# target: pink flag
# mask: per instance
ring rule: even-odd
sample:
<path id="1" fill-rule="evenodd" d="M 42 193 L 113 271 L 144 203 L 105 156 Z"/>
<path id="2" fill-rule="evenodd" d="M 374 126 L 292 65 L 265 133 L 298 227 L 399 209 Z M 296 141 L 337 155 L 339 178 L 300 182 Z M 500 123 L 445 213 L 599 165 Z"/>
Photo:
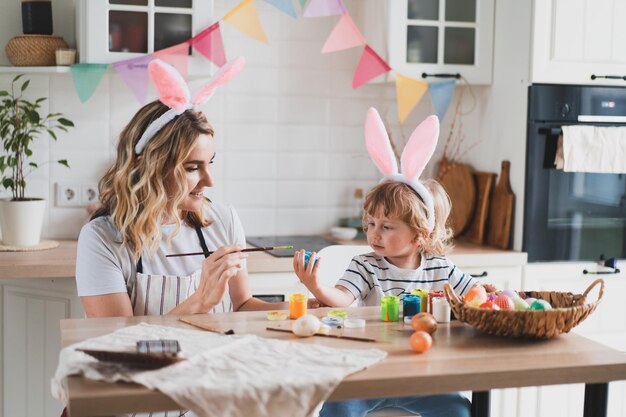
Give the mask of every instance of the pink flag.
<path id="1" fill-rule="evenodd" d="M 148 63 L 152 60 L 152 56 L 146 55 L 127 60 L 116 62 L 112 64 L 118 75 L 120 75 L 141 105 L 146 104 L 148 84 L 148 78 L 149 80 L 147 69 Z"/>
<path id="2" fill-rule="evenodd" d="M 190 44 L 204 56 L 216 65 L 220 67 L 226 63 L 226 60 L 219 22 L 218 21 L 192 38 Z"/>
<path id="3" fill-rule="evenodd" d="M 152 54 L 153 58 L 157 58 L 166 62 L 175 67 L 178 72 L 187 80 L 187 71 L 189 52 L 189 46 L 188 42 L 183 42 L 183 43 L 175 45 L 171 47 L 157 51 Z"/>
<path id="4" fill-rule="evenodd" d="M 310 1 L 304 12 L 304 17 L 318 17 L 340 15 L 344 14 L 346 12 L 346 8 L 342 0 L 310 0 Z"/>
<path id="5" fill-rule="evenodd" d="M 323 46 L 322 53 L 332 52 L 347 49 L 365 44 L 365 40 L 348 13 L 344 13 L 339 21 L 334 28 Z"/>
<path id="6" fill-rule="evenodd" d="M 372 79 L 391 70 L 389 66 L 381 57 L 367 45 L 366 45 L 360 59 L 353 78 L 352 88 L 355 89 Z"/>

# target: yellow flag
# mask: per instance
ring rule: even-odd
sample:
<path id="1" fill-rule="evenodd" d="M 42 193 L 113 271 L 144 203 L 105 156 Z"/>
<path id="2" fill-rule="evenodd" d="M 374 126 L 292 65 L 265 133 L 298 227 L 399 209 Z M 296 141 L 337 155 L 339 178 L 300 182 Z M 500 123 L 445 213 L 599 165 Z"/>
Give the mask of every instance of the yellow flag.
<path id="1" fill-rule="evenodd" d="M 428 83 L 406 77 L 397 72 L 395 73 L 396 83 L 396 89 L 398 113 L 400 123 L 403 123 L 413 109 L 417 104 L 428 89 Z"/>
<path id="2" fill-rule="evenodd" d="M 233 26 L 233 27 L 251 38 L 255 39 L 269 45 L 268 40 L 258 17 L 254 3 L 250 0 L 244 0 L 223 17 L 223 21 Z"/>

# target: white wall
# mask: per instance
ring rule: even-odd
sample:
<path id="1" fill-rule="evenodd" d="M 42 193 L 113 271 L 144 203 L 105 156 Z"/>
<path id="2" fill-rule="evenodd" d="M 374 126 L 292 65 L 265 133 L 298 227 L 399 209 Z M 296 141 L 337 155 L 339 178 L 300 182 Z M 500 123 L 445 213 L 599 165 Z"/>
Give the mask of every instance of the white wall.
<path id="1" fill-rule="evenodd" d="M 392 125 L 392 138 L 402 146 L 414 127 L 433 110 L 427 95 L 402 128 L 398 128 L 394 84 L 371 84 L 352 91 L 351 80 L 359 58 L 360 48 L 329 54 L 319 52 L 338 18 L 334 17 L 295 20 L 262 1 L 255 1 L 270 42 L 267 46 L 247 38 L 226 24 L 221 26 L 228 57 L 244 55 L 247 61 L 246 69 L 214 97 L 204 110 L 216 129 L 218 155 L 215 166 L 216 186 L 209 194 L 214 199 L 232 204 L 237 208 L 248 234 L 303 234 L 323 232 L 336 223 L 339 217 L 351 214 L 353 188 L 371 186 L 380 178 L 364 149 L 362 129 L 366 109 L 374 105 Z M 55 143 L 42 138 L 35 154 L 39 161 L 68 158 L 71 170 L 50 164 L 34 173 L 29 182 L 28 195 L 47 197 L 51 204 L 43 234 L 50 238 L 75 238 L 86 215 L 83 209 L 54 207 L 54 184 L 58 182 L 96 182 L 112 161 L 117 134 L 139 106 L 121 78 L 110 70 L 88 103 L 80 104 L 69 75 L 30 75 L 33 96 L 50 96 L 50 111 L 61 111 L 78 126 Z M 513 191 L 517 194 L 515 248 L 521 248 L 521 229 L 526 101 L 525 97 L 530 19 L 530 6 L 507 0 L 497 4 L 494 83 L 492 87 L 471 87 L 477 102 L 473 112 L 465 116 L 466 144 L 478 139 L 482 142 L 464 159 L 478 169 L 499 172 L 501 159 L 511 159 Z M 0 45 L 22 30 L 14 23 L 20 19 L 19 7 L 6 7 L 3 0 L 0 16 Z M 441 154 L 452 116 L 451 110 L 443 121 L 439 147 L 433 161 Z M 54 0 L 55 28 L 59 9 L 63 7 L 67 16 L 72 16 L 71 0 Z M 353 0 L 346 2 L 352 16 L 358 21 L 365 3 Z M 216 0 L 216 17 L 221 17 L 234 6 L 232 1 Z M 371 34 L 363 27 L 367 40 L 373 44 L 380 43 L 381 31 Z M 0 88 L 6 88 L 12 75 L 0 74 Z M 434 161 L 426 170 L 431 176 L 435 170 Z M 470 106 L 470 94 L 466 94 L 466 108 Z M 64 30 L 74 23 L 64 22 Z"/>

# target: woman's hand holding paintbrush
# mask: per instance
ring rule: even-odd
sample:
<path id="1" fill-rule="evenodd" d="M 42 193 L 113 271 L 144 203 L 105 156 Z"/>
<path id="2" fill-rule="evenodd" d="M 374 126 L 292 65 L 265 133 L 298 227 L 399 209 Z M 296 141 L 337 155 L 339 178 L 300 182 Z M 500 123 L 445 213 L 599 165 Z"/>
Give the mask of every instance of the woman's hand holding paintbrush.
<path id="1" fill-rule="evenodd" d="M 280 250 L 291 249 L 293 248 L 292 244 L 287 246 L 263 247 L 246 248 L 239 251 L 240 252 L 248 252 L 263 251 Z M 210 251 L 206 252 L 195 252 L 187 253 L 169 254 L 165 257 L 171 257 L 192 256 L 200 256 L 198 255 L 208 256 L 214 253 L 214 251 Z"/>

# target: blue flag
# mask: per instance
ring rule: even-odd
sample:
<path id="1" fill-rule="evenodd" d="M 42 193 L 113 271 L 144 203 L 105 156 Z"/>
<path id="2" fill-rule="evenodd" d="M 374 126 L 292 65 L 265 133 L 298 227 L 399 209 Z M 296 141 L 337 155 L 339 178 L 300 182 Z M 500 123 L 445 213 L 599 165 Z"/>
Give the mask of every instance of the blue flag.
<path id="1" fill-rule="evenodd" d="M 72 77 L 74 85 L 80 100 L 83 104 L 92 96 L 109 66 L 109 64 L 73 64 L 71 68 Z"/>
<path id="2" fill-rule="evenodd" d="M 433 106 L 440 121 L 443 121 L 445 115 L 448 109 L 455 92 L 456 86 L 456 80 L 448 80 L 443 82 L 429 84 L 428 90 L 430 94 Z"/>

